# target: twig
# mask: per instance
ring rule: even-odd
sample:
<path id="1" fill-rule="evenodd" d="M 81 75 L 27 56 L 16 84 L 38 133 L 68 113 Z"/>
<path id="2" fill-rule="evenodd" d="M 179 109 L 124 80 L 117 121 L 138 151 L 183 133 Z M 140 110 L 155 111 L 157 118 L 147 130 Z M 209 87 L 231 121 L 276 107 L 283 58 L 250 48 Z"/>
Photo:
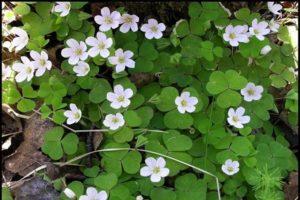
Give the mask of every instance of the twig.
<path id="1" fill-rule="evenodd" d="M 24 131 L 18 131 L 16 132 L 5 134 L 2 135 L 2 138 L 14 135 L 16 135 L 23 132 Z"/>

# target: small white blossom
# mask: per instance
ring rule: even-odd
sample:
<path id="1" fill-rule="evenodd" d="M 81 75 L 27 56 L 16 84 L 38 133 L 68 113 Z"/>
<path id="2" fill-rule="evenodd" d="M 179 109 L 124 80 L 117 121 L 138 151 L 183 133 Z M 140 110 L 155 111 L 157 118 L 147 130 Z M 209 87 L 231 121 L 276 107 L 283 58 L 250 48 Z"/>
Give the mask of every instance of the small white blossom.
<path id="1" fill-rule="evenodd" d="M 76 74 L 76 76 L 80 77 L 85 76 L 89 73 L 90 69 L 89 64 L 83 61 L 79 61 L 73 68 L 73 70 Z"/>
<path id="2" fill-rule="evenodd" d="M 67 188 L 65 188 L 64 191 L 63 191 L 66 196 L 71 199 L 75 199 L 76 195 L 71 189 Z"/>
<path id="3" fill-rule="evenodd" d="M 121 16 L 119 12 L 118 11 L 114 11 L 111 13 L 108 7 L 105 7 L 101 9 L 101 15 L 96 15 L 94 19 L 96 23 L 100 25 L 99 30 L 102 31 L 107 31 L 111 29 L 116 29 L 119 25 Z"/>
<path id="4" fill-rule="evenodd" d="M 22 29 L 17 27 L 13 27 L 10 31 L 10 33 L 15 35 L 18 37 L 16 37 L 12 40 L 12 44 L 14 48 L 15 46 L 15 51 L 17 52 L 21 50 L 27 45 L 29 40 L 27 32 Z"/>
<path id="5" fill-rule="evenodd" d="M 107 200 L 108 198 L 108 194 L 104 191 L 105 190 L 98 192 L 96 188 L 92 187 L 88 187 L 86 191 L 86 195 L 81 195 L 79 198 L 79 200 Z"/>
<path id="6" fill-rule="evenodd" d="M 225 32 L 223 35 L 223 39 L 228 42 L 229 42 L 230 45 L 235 47 L 239 45 L 239 42 L 246 43 L 250 42 L 249 41 L 249 35 L 247 32 L 248 30 L 248 26 L 246 25 L 243 26 L 239 25 L 235 26 L 229 25 L 225 28 Z"/>
<path id="7" fill-rule="evenodd" d="M 79 122 L 79 121 L 81 118 L 82 113 L 80 109 L 78 109 L 76 105 L 72 103 L 70 105 L 70 110 L 68 110 L 64 112 L 64 116 L 67 117 L 67 123 L 68 125 L 73 124 Z"/>
<path id="8" fill-rule="evenodd" d="M 144 200 L 143 196 L 142 195 L 138 195 L 136 198 L 136 200 Z"/>
<path id="9" fill-rule="evenodd" d="M 14 47 L 10 41 L 5 41 L 4 43 L 3 41 L 2 47 L 8 49 L 9 52 L 13 52 L 14 48 Z"/>
<path id="10" fill-rule="evenodd" d="M 123 115 L 121 113 L 117 113 L 114 115 L 115 114 L 110 114 L 106 115 L 104 120 L 103 123 L 105 126 L 112 130 L 116 130 L 121 127 L 125 124 L 125 121 Z"/>
<path id="11" fill-rule="evenodd" d="M 52 66 L 52 62 L 48 59 L 48 55 L 45 51 L 41 51 L 40 55 L 38 52 L 32 50 L 31 52 L 30 50 L 30 55 L 33 60 L 33 62 L 32 60 L 34 66 L 37 70 L 35 74 L 38 77 L 42 76 L 45 72 L 47 70 L 45 69 L 50 70 Z"/>
<path id="12" fill-rule="evenodd" d="M 282 14 L 278 11 L 281 11 L 282 7 L 280 4 L 276 4 L 273 2 L 268 2 L 267 4 L 269 11 L 276 15 L 277 15 L 281 16 Z"/>
<path id="13" fill-rule="evenodd" d="M 260 52 L 261 55 L 265 55 L 269 53 L 271 51 L 271 47 L 268 45 L 267 45 L 263 47 Z"/>
<path id="14" fill-rule="evenodd" d="M 63 49 L 61 53 L 62 56 L 66 58 L 68 58 L 68 63 L 72 65 L 73 65 L 77 64 L 81 59 L 83 61 L 87 59 L 88 55 L 87 51 L 86 53 L 87 48 L 85 43 L 81 41 L 79 42 L 74 39 L 68 39 L 66 42 L 66 43 L 68 46 L 68 47 Z"/>
<path id="15" fill-rule="evenodd" d="M 98 32 L 96 35 L 96 37 L 89 37 L 86 39 L 86 43 L 90 46 L 92 46 L 93 47 L 89 49 L 88 54 L 92 57 L 94 57 L 100 54 L 102 56 L 100 57 L 106 58 L 108 57 L 110 53 L 108 49 L 112 46 L 113 43 L 112 38 L 107 38 L 107 36 L 103 33 L 102 32 Z"/>
<path id="16" fill-rule="evenodd" d="M 238 107 L 236 110 L 236 111 L 232 108 L 229 109 L 228 114 L 227 122 L 231 125 L 237 128 L 242 128 L 244 127 L 243 124 L 246 124 L 250 122 L 250 117 L 248 116 L 244 116 L 245 110 L 243 107 Z"/>
<path id="17" fill-rule="evenodd" d="M 71 6 L 70 2 L 56 2 L 56 4 L 53 9 L 54 12 L 56 12 L 60 13 L 60 16 L 63 17 L 67 16 L 69 14 L 71 7 Z"/>
<path id="18" fill-rule="evenodd" d="M 165 24 L 161 23 L 158 23 L 156 19 L 149 19 L 147 24 L 143 24 L 141 27 L 141 31 L 145 32 L 145 36 L 147 39 L 151 39 L 153 38 L 158 39 L 162 37 L 163 35 L 163 33 L 161 32 L 165 31 L 166 27 Z"/>
<path id="19" fill-rule="evenodd" d="M 278 32 L 280 25 L 281 24 L 277 23 L 273 18 L 269 23 L 269 27 L 271 31 L 276 33 L 277 32 Z"/>
<path id="20" fill-rule="evenodd" d="M 198 99 L 196 97 L 192 97 L 190 96 L 190 92 L 182 92 L 180 96 L 176 97 L 175 102 L 175 103 L 177 106 L 178 111 L 183 114 L 186 112 L 190 113 L 194 112 L 196 108 L 195 106 L 198 102 Z"/>
<path id="21" fill-rule="evenodd" d="M 126 108 L 126 107 L 130 105 L 130 102 L 129 97 L 130 99 L 133 95 L 133 91 L 129 88 L 124 90 L 123 86 L 119 84 L 115 86 L 114 87 L 114 92 L 108 92 L 107 95 L 107 100 L 111 102 L 111 107 L 115 109 L 118 109 L 122 107 Z"/>
<path id="22" fill-rule="evenodd" d="M 142 167 L 140 170 L 140 174 L 141 176 L 146 177 L 150 176 L 150 180 L 153 182 L 158 182 L 162 179 L 161 178 L 168 176 L 169 172 L 169 169 L 165 167 L 166 163 L 167 162 L 163 159 L 165 158 L 159 157 L 158 159 L 152 158 L 154 157 L 150 157 L 145 160 L 146 166 Z"/>
<path id="23" fill-rule="evenodd" d="M 130 29 L 134 32 L 136 32 L 138 29 L 138 24 L 137 24 L 139 21 L 139 17 L 135 15 L 123 14 L 120 20 L 120 24 L 122 24 L 120 28 L 120 32 L 125 33 L 127 33 Z"/>
<path id="24" fill-rule="evenodd" d="M 121 72 L 125 70 L 125 67 L 132 68 L 136 67 L 135 66 L 135 61 L 134 61 L 131 59 L 133 56 L 134 55 L 132 51 L 128 50 L 124 52 L 122 52 L 124 51 L 120 48 L 115 51 L 115 56 L 112 56 L 108 58 L 109 62 L 113 65 L 115 65 L 116 71 L 117 73 Z"/>
<path id="25" fill-rule="evenodd" d="M 270 29 L 268 27 L 268 23 L 264 21 L 258 23 L 256 18 L 252 22 L 252 27 L 249 28 L 249 31 L 251 35 L 256 36 L 257 39 L 261 41 L 264 40 L 265 37 L 264 36 L 270 33 Z"/>
<path id="26" fill-rule="evenodd" d="M 246 85 L 246 87 L 241 90 L 241 94 L 244 96 L 244 100 L 248 102 L 251 102 L 252 101 L 261 99 L 263 90 L 263 87 L 261 86 L 255 86 L 255 84 L 250 82 Z"/>
<path id="27" fill-rule="evenodd" d="M 16 18 L 14 12 L 11 10 L 9 10 L 5 9 L 7 10 L 2 10 L 2 22 L 6 24 L 8 24 L 16 20 Z"/>
<path id="28" fill-rule="evenodd" d="M 35 66 L 34 68 L 33 62 L 29 60 L 26 56 L 22 56 L 21 59 L 22 63 L 14 63 L 12 67 L 12 69 L 19 73 L 15 76 L 15 80 L 18 82 L 21 82 L 25 80 L 29 81 L 33 78 L 34 74 Z"/>
<path id="29" fill-rule="evenodd" d="M 9 66 L 5 66 L 4 62 L 3 64 L 2 62 L 2 81 L 4 81 L 9 78 L 10 78 L 12 71 L 10 67 Z"/>
<path id="30" fill-rule="evenodd" d="M 237 161 L 233 161 L 230 159 L 226 160 L 225 162 L 222 166 L 222 171 L 226 174 L 230 176 L 235 174 L 238 173 L 239 169 L 239 162 Z"/>

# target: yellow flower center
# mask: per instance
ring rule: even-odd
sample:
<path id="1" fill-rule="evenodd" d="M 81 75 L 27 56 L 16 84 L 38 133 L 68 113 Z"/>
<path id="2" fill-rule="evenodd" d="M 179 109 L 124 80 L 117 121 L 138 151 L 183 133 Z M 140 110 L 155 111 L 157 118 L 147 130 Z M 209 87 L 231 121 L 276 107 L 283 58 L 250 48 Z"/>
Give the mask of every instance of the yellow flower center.
<path id="1" fill-rule="evenodd" d="M 247 91 L 248 95 L 254 95 L 254 90 L 250 89 L 248 90 Z"/>
<path id="2" fill-rule="evenodd" d="M 149 29 L 153 32 L 157 32 L 158 30 L 159 29 L 155 26 L 153 26 Z"/>
<path id="3" fill-rule="evenodd" d="M 120 120 L 116 117 L 115 116 L 112 120 L 113 123 L 118 123 L 119 121 Z"/>
<path id="4" fill-rule="evenodd" d="M 74 112 L 74 117 L 75 119 L 79 119 L 80 117 L 80 115 L 77 111 L 75 114 Z"/>
<path id="5" fill-rule="evenodd" d="M 229 36 L 230 39 L 235 39 L 236 37 L 235 33 L 230 33 Z"/>
<path id="6" fill-rule="evenodd" d="M 112 18 L 110 17 L 105 17 L 105 20 L 104 20 L 106 24 L 112 24 L 113 22 Z"/>
<path id="7" fill-rule="evenodd" d="M 123 102 L 125 99 L 126 98 L 122 95 L 118 97 L 117 100 L 119 102 Z"/>
<path id="8" fill-rule="evenodd" d="M 187 106 L 187 101 L 186 100 L 182 100 L 181 103 L 182 106 L 185 107 Z"/>
<path id="9" fill-rule="evenodd" d="M 259 34 L 259 30 L 258 29 L 254 29 L 254 33 L 257 34 Z"/>
<path id="10" fill-rule="evenodd" d="M 227 169 L 229 172 L 233 172 L 234 171 L 233 167 L 227 167 Z"/>
<path id="11" fill-rule="evenodd" d="M 26 69 L 26 73 L 29 74 L 33 73 L 32 72 L 32 68 L 31 67 L 27 67 Z"/>
<path id="12" fill-rule="evenodd" d="M 158 174 L 160 172 L 160 168 L 158 167 L 154 167 L 153 172 L 154 174 Z"/>
<path id="13" fill-rule="evenodd" d="M 99 49 L 101 50 L 105 48 L 105 44 L 102 42 L 100 42 L 98 46 Z"/>
<path id="14" fill-rule="evenodd" d="M 76 49 L 75 54 L 78 56 L 82 55 L 82 50 L 80 49 Z"/>
<path id="15" fill-rule="evenodd" d="M 124 22 L 127 23 L 132 23 L 132 18 L 129 16 L 128 16 L 124 18 Z"/>
<path id="16" fill-rule="evenodd" d="M 40 59 L 40 65 L 43 66 L 47 63 L 46 62 L 44 59 Z"/>
<path id="17" fill-rule="evenodd" d="M 239 120 L 240 119 L 236 116 L 233 116 L 232 119 L 234 122 L 238 122 Z"/>
<path id="18" fill-rule="evenodd" d="M 119 63 L 125 63 L 125 58 L 123 57 L 119 57 L 118 59 Z"/>

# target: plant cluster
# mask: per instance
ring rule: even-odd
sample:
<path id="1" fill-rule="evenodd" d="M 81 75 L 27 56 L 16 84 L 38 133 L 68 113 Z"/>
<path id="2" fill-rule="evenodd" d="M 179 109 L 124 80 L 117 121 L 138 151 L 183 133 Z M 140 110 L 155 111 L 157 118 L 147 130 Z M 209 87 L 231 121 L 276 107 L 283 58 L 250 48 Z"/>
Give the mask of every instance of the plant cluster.
<path id="1" fill-rule="evenodd" d="M 240 199 L 244 197 L 256 199 L 283 199 L 281 179 L 297 168 L 297 161 L 282 133 L 270 120 L 270 114 L 278 115 L 279 111 L 270 88 L 285 89 L 289 86 L 289 90 L 284 98 L 284 109 L 288 114 L 288 123 L 297 125 L 298 110 L 297 68 L 287 27 L 277 22 L 282 6 L 275 3 L 266 3 L 266 12 L 271 12 L 275 18 L 269 20 L 263 19 L 260 14 L 243 7 L 233 14 L 219 2 L 191 2 L 188 9 L 189 19 L 182 19 L 175 24 L 170 35 L 165 35 L 166 26 L 155 19 L 147 19 L 144 23 L 136 15 L 126 12 L 125 7 L 114 10 L 104 7 L 94 18 L 83 10 L 87 2 L 45 2 L 29 3 L 19 2 L 12 6 L 4 5 L 2 38 L 4 49 L 19 56 L 2 64 L 2 102 L 12 106 L 22 113 L 35 112 L 54 121 L 58 126 L 45 133 L 42 151 L 53 160 L 65 164 L 76 164 L 86 179 L 82 181 L 66 182 L 63 177 L 53 181 L 57 190 L 61 191 L 61 199 L 98 200 L 152 199 L 160 200 Z M 104 138 L 97 150 L 91 166 L 87 167 L 85 133 L 102 132 Z M 138 87 L 130 78 L 141 73 L 156 77 L 154 82 Z M 270 39 L 269 35 L 275 35 L 281 42 L 281 46 Z M 61 44 L 56 54 L 50 51 L 54 44 Z M 19 20 L 23 25 L 16 27 L 11 25 L 14 20 Z"/>

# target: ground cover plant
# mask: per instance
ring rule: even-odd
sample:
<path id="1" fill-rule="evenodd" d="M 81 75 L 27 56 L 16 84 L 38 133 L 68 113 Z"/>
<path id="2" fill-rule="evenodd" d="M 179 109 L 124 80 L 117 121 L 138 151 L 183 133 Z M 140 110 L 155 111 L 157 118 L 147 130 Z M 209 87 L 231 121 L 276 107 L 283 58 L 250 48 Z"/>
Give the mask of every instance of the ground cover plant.
<path id="1" fill-rule="evenodd" d="M 52 121 L 54 125 L 43 131 L 40 145 L 36 149 L 49 160 L 22 176 L 22 181 L 33 174 L 48 182 L 55 192 L 42 199 L 117 200 L 183 200 L 250 199 L 269 200 L 284 199 L 283 183 L 290 173 L 297 170 L 298 162 L 285 133 L 273 118 L 284 114 L 286 126 L 291 130 L 298 126 L 298 80 L 297 49 L 295 37 L 281 16 L 291 11 L 283 9 L 280 3 L 267 2 L 254 11 L 244 7 L 232 12 L 219 2 L 190 2 L 188 6 L 188 18 L 179 20 L 170 27 L 155 18 L 142 19 L 124 7 L 111 8 L 103 6 L 95 16 L 87 12 L 88 2 L 25 2 L 7 3 L 2 4 L 2 58 L 2 102 L 18 117 L 30 117 L 36 114 L 39 119 Z M 3 180 L 2 191 L 4 199 L 32 199 L 32 193 L 26 193 L 24 187 L 12 196 L 11 191 L 16 185 Z M 61 173 L 54 178 L 48 174 L 49 163 L 59 169 L 75 172 L 76 177 L 71 178 Z M 9 139 L 2 144 L 2 150 L 8 150 L 12 138 L 8 133 Z"/>

